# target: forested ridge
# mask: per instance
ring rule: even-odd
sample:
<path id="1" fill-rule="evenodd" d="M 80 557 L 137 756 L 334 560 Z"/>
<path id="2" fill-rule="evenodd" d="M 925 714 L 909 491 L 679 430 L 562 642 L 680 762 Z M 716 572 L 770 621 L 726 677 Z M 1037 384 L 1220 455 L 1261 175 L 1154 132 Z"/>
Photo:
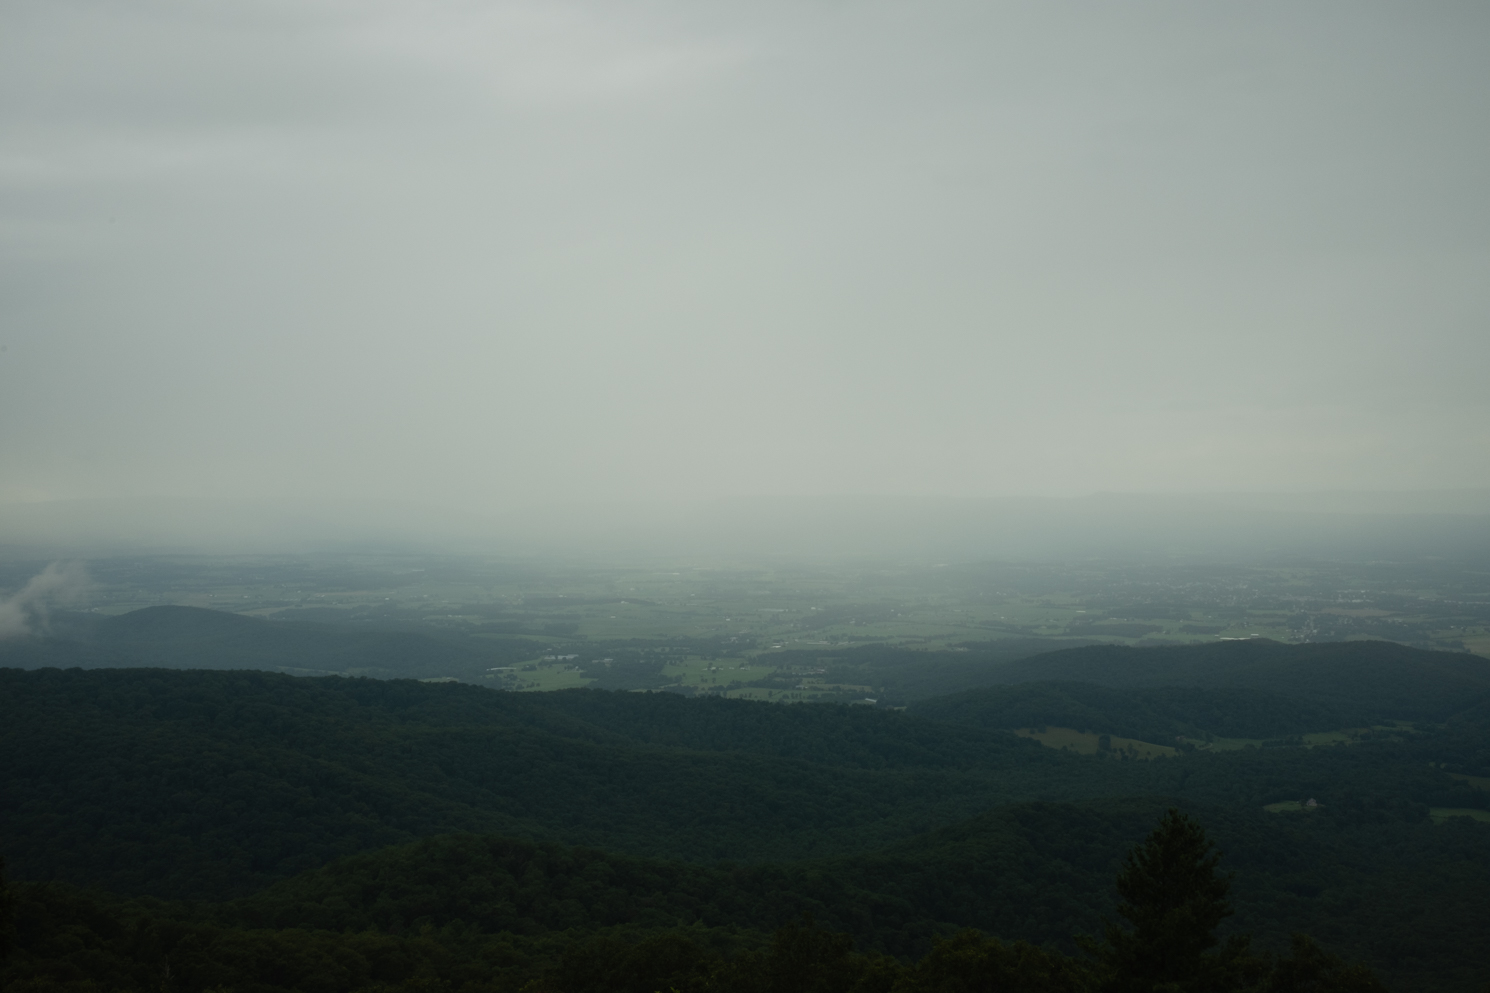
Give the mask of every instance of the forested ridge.
<path id="1" fill-rule="evenodd" d="M 283 958 L 384 955 L 427 964 L 444 984 L 553 981 L 563 961 L 677 953 L 722 984 L 725 964 L 778 947 L 773 931 L 811 918 L 790 940 L 825 942 L 873 972 L 952 953 L 942 942 L 966 927 L 1078 959 L 1077 933 L 1098 934 L 1117 908 L 1111 881 L 1126 851 L 1172 806 L 1204 822 L 1236 875 L 1224 933 L 1252 933 L 1258 950 L 1284 955 L 1294 931 L 1311 933 L 1333 952 L 1368 962 L 1394 990 L 1476 990 L 1490 975 L 1489 824 L 1431 812 L 1487 809 L 1490 754 L 1475 662 L 1367 654 L 1355 685 L 1334 694 L 1311 689 L 1345 663 L 1327 653 L 1311 673 L 1294 655 L 1284 688 L 1051 681 L 995 686 L 913 704 L 906 712 L 836 705 L 784 706 L 714 698 L 586 690 L 514 695 L 456 683 L 290 676 L 241 670 L 83 669 L 0 670 L 0 846 L 28 914 L 112 951 L 124 976 L 155 934 Z M 1386 720 L 1344 746 L 1251 748 L 1144 761 L 1063 752 L 1008 733 L 1010 728 L 1052 724 L 1149 740 L 1210 736 L 1278 738 Z M 1121 665 L 1122 658 L 1082 649 L 1052 654 L 1056 671 Z M 1266 646 L 1197 663 L 1246 673 L 1278 657 Z M 316 983 L 207 976 L 206 986 L 308 990 Z M 415 973 L 370 965 L 364 981 L 412 982 Z M 1388 700 L 1402 680 L 1423 683 L 1392 714 Z M 1315 809 L 1274 814 L 1263 807 L 1313 797 Z"/>
<path id="2" fill-rule="evenodd" d="M 1053 680 L 1083 681 L 1114 687 L 1181 687 L 1254 689 L 1366 713 L 1376 720 L 1442 720 L 1490 697 L 1490 660 L 1465 652 L 1428 651 L 1382 640 L 1289 645 L 1258 638 L 1196 645 L 1155 647 L 1089 646 L 1013 661 L 1001 668 L 995 681 L 1008 684 Z"/>
<path id="3" fill-rule="evenodd" d="M 364 675 L 416 677 L 470 674 L 533 657 L 541 647 L 533 641 L 517 638 L 479 640 L 457 634 L 419 629 L 358 630 L 332 624 L 298 621 L 273 621 L 221 611 L 165 604 L 111 617 L 67 613 L 51 621 L 47 636 L 0 641 L 0 665 L 23 668 L 57 667 L 112 668 L 158 667 L 204 669 L 257 669 L 312 674 L 347 672 Z"/>
<path id="4" fill-rule="evenodd" d="M 1002 729 L 1056 725 L 1169 744 L 1180 738 L 1220 737 L 1270 739 L 1372 724 L 1375 715 L 1360 705 L 1324 703 L 1260 689 L 1171 686 L 1136 688 L 1121 688 L 1071 681 L 1044 681 L 971 690 L 911 704 L 913 715 L 943 721 Z"/>
<path id="5" fill-rule="evenodd" d="M 572 993 L 643 993 L 660 988 L 725 993 L 798 993 L 805 991 L 900 993 L 984 989 L 1095 993 L 1137 988 L 1277 993 L 1375 993 L 1386 988 L 1368 968 L 1347 962 L 1296 933 L 1278 954 L 1256 946 L 1247 934 L 1217 935 L 1217 925 L 1232 915 L 1229 876 L 1216 871 L 1219 856 L 1196 821 L 1170 809 L 1153 832 L 1117 863 L 1117 904 L 1097 935 L 1076 934 L 1081 954 L 1025 941 L 1006 942 L 975 929 L 933 925 L 922 954 L 893 956 L 805 915 L 773 931 L 707 924 L 700 918 L 748 887 L 726 870 L 712 873 L 539 845 L 464 837 L 340 865 L 314 879 L 235 905 L 202 906 L 127 900 L 46 884 L 0 885 L 0 987 L 17 990 L 230 989 L 348 993 L 355 990 L 568 991 Z M 766 896 L 768 919 L 786 912 L 778 890 Z"/>

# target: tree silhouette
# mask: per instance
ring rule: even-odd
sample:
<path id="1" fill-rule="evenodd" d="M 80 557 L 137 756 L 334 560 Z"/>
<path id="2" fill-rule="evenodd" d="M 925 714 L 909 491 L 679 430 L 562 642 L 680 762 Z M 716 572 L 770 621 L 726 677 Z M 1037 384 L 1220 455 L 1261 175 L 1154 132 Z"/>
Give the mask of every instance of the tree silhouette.
<path id="1" fill-rule="evenodd" d="M 1131 926 L 1127 929 L 1112 921 L 1106 926 L 1103 942 L 1088 945 L 1096 960 L 1097 988 L 1107 993 L 1214 993 L 1239 988 L 1259 963 L 1249 955 L 1247 938 L 1232 938 L 1218 949 L 1217 927 L 1233 912 L 1227 900 L 1231 876 L 1216 872 L 1220 857 L 1199 823 L 1171 808 L 1144 842 L 1130 850 L 1115 881 L 1122 901 L 1116 913 Z"/>

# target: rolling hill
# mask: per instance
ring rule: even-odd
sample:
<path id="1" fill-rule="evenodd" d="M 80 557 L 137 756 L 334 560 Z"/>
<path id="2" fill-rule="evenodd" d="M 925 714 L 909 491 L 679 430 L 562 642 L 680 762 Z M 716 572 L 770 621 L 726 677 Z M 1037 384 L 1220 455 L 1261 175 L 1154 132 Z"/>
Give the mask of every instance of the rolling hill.
<path id="1" fill-rule="evenodd" d="M 37 915 L 98 923 L 129 970 L 141 928 L 222 949 L 253 946 L 269 976 L 277 957 L 362 955 L 554 957 L 570 941 L 683 940 L 746 943 L 806 912 L 870 950 L 919 956 L 934 937 L 964 926 L 1062 947 L 1112 908 L 1111 873 L 1122 854 L 1169 805 L 1195 813 L 1211 828 L 1237 874 L 1235 923 L 1275 949 L 1297 928 L 1370 961 L 1402 989 L 1471 989 L 1490 964 L 1476 939 L 1490 920 L 1490 826 L 1442 812 L 1490 810 L 1483 664 L 1474 658 L 1367 643 L 1303 647 L 1241 642 L 1176 650 L 1083 648 L 999 662 L 1000 678 L 1059 675 L 1064 681 L 1006 682 L 912 703 L 907 711 L 823 704 L 793 706 L 677 694 L 577 690 L 521 695 L 460 683 L 320 677 L 223 668 L 0 668 L 0 849 Z M 303 631 L 213 612 L 137 612 L 99 625 L 114 657 L 186 657 L 223 648 L 219 663 L 275 651 L 314 653 L 317 636 L 345 647 L 344 632 Z M 1263 747 L 1143 761 L 1063 752 L 1008 733 L 1014 727 L 1059 723 L 1148 740 L 1185 735 L 1287 736 L 1349 723 L 1404 722 L 1334 747 Z M 64 884 L 103 888 L 115 896 L 76 894 Z"/>
<path id="2" fill-rule="evenodd" d="M 1145 649 L 1108 645 L 1080 647 L 1012 661 L 999 668 L 991 682 L 1009 684 L 1056 680 L 1092 683 L 1116 688 L 1183 687 L 1251 689 L 1340 708 L 1378 719 L 1441 721 L 1490 697 L 1490 660 L 1470 653 L 1428 651 L 1381 640 L 1290 645 L 1259 639 Z"/>
<path id="3" fill-rule="evenodd" d="M 53 637 L 0 640 L 0 666 L 20 668 L 99 668 L 256 669 L 304 675 L 336 674 L 412 678 L 460 677 L 474 679 L 491 667 L 509 665 L 536 656 L 542 646 L 520 638 L 480 638 L 422 630 L 365 630 L 304 621 L 278 621 L 195 607 L 165 605 L 144 608 L 113 617 L 71 615 Z"/>

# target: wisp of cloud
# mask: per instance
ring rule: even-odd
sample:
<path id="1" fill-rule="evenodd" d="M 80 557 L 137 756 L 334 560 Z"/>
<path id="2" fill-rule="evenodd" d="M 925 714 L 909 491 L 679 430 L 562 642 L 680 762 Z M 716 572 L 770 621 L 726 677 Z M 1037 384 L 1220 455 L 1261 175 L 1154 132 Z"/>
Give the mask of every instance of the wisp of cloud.
<path id="1" fill-rule="evenodd" d="M 82 564 L 54 562 L 28 581 L 21 590 L 0 602 L 0 639 L 42 634 L 47 631 L 49 614 L 55 606 L 76 602 L 91 582 Z"/>

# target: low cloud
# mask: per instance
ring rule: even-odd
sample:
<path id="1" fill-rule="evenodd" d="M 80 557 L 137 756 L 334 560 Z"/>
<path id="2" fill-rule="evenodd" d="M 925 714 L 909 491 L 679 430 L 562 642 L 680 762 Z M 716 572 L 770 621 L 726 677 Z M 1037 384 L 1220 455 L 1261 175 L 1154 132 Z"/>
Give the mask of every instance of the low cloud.
<path id="1" fill-rule="evenodd" d="M 56 607 L 76 602 L 91 582 L 83 565 L 75 563 L 52 563 L 34 577 L 18 592 L 0 602 L 0 639 L 43 634 L 47 631 L 50 611 Z"/>

